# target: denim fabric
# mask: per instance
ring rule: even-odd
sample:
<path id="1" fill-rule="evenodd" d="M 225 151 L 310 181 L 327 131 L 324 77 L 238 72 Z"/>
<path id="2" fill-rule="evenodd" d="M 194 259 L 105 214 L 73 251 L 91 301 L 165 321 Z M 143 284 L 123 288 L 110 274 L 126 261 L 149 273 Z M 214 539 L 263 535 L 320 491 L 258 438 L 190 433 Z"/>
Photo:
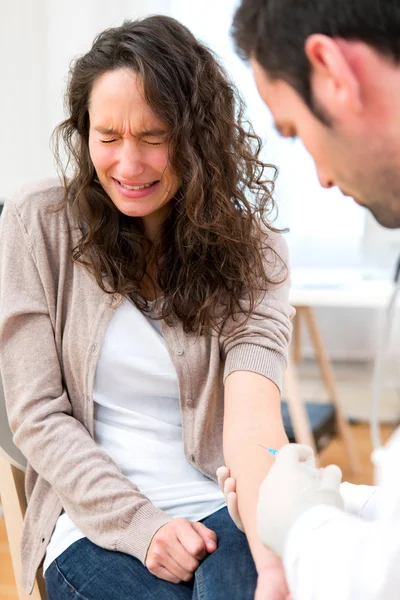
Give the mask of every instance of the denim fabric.
<path id="1" fill-rule="evenodd" d="M 45 574 L 47 591 L 49 600 L 223 600 L 253 600 L 255 591 L 257 576 L 255 567 L 245 535 L 237 529 L 225 507 L 205 519 L 203 523 L 218 535 L 218 548 L 203 561 L 196 571 L 193 580 L 188 583 L 173 584 L 153 576 L 141 562 L 129 555 L 100 548 L 85 538 L 74 543 L 51 564 Z"/>

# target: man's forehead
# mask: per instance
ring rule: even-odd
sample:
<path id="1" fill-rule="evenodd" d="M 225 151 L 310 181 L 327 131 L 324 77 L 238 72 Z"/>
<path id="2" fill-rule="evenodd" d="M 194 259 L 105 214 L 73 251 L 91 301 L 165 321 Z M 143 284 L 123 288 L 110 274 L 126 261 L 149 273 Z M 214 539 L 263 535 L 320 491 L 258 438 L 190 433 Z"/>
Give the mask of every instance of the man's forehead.
<path id="1" fill-rule="evenodd" d="M 272 79 L 269 75 L 264 69 L 255 59 L 251 59 L 251 66 L 256 84 L 259 91 L 265 101 L 271 101 L 276 94 L 279 93 L 279 81 L 281 80 Z"/>
<path id="2" fill-rule="evenodd" d="M 280 94 L 279 92 L 279 88 L 276 83 L 271 80 L 267 75 L 264 70 L 257 62 L 253 61 L 252 64 L 252 68 L 254 77 L 258 91 L 261 97 L 264 102 L 269 108 L 273 114 L 278 110 L 274 107 L 279 105 L 278 98 Z"/>
<path id="3" fill-rule="evenodd" d="M 298 95 L 292 87 L 292 86 L 282 79 L 272 78 L 255 59 L 251 59 L 251 64 L 258 91 L 265 104 L 268 106 L 274 117 L 278 122 L 289 118 L 293 111 L 294 107 L 298 108 L 298 103 L 300 99 Z"/>

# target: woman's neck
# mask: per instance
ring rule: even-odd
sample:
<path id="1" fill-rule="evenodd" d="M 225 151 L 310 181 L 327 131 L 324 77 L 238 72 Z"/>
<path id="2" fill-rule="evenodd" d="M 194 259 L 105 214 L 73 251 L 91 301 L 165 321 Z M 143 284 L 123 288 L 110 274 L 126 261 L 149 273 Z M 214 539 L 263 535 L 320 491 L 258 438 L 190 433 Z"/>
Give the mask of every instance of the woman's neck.
<path id="1" fill-rule="evenodd" d="M 151 259 L 147 267 L 146 273 L 143 278 L 140 287 L 140 292 L 143 298 L 149 301 L 156 300 L 161 294 L 161 290 L 157 284 L 157 269 L 156 264 L 154 259 Z"/>

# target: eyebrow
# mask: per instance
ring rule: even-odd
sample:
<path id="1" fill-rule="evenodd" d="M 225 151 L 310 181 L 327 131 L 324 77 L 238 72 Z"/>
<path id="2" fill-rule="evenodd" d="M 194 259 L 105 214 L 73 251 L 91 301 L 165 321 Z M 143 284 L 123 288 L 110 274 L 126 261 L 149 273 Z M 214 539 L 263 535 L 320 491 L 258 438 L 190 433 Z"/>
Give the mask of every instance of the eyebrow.
<path id="1" fill-rule="evenodd" d="M 147 130 L 143 130 L 137 133 L 135 137 L 161 137 L 167 135 L 168 131 L 164 129 L 151 129 Z M 94 128 L 96 132 L 105 135 L 119 135 L 118 131 L 112 128 L 107 128 L 99 126 Z"/>

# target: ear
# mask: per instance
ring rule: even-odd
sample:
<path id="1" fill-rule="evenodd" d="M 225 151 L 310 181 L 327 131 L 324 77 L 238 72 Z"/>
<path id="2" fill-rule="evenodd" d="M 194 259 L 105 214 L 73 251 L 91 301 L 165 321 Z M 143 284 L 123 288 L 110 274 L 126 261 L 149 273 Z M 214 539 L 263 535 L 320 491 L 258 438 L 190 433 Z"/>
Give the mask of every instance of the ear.
<path id="1" fill-rule="evenodd" d="M 319 103 L 326 108 L 332 116 L 339 115 L 343 110 L 345 115 L 350 111 L 359 113 L 362 109 L 361 91 L 359 82 L 339 44 L 333 38 L 320 34 L 313 34 L 306 39 L 305 46 L 305 52 L 311 65 L 311 84 L 314 96 Z"/>

